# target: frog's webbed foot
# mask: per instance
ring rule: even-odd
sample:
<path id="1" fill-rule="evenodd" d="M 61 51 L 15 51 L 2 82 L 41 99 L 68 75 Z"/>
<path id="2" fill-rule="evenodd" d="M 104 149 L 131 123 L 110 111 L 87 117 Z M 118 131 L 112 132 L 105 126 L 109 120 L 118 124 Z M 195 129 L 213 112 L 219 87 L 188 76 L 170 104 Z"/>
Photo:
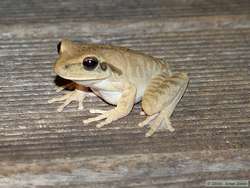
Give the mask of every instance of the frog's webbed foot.
<path id="1" fill-rule="evenodd" d="M 101 114 L 97 116 L 92 118 L 87 118 L 89 119 L 83 120 L 84 125 L 85 124 L 89 124 L 89 123 L 105 119 L 105 120 L 97 124 L 96 127 L 99 128 L 103 127 L 103 126 L 111 123 L 111 122 L 116 120 L 120 118 L 120 114 L 115 109 L 109 110 L 108 111 L 102 110 L 90 109 L 89 112 L 92 113 L 99 113 Z"/>
<path id="2" fill-rule="evenodd" d="M 117 105 L 114 109 L 106 111 L 104 110 L 100 110 L 92 109 L 91 108 L 90 113 L 99 113 L 101 114 L 96 117 L 90 118 L 82 121 L 84 122 L 82 123 L 87 124 L 95 121 L 104 120 L 95 126 L 99 128 L 121 118 L 127 115 L 131 110 L 134 104 L 136 92 L 136 88 L 132 85 L 128 85 L 125 87 L 120 99 L 118 101 Z"/>
<path id="3" fill-rule="evenodd" d="M 171 123 L 167 114 L 164 113 L 164 110 L 163 112 L 155 114 L 152 115 L 147 117 L 145 120 L 138 124 L 139 127 L 143 127 L 149 124 L 149 129 L 150 129 L 146 134 L 145 136 L 148 137 L 152 136 L 157 130 L 161 128 L 165 128 L 172 132 L 175 130 L 171 125 Z"/>
<path id="4" fill-rule="evenodd" d="M 48 103 L 52 103 L 60 101 L 64 101 L 64 103 L 58 107 L 57 111 L 61 112 L 65 107 L 73 101 L 78 101 L 78 109 L 81 110 L 83 109 L 83 101 L 86 96 L 86 92 L 81 90 L 76 89 L 73 91 L 71 91 L 62 96 L 51 98 L 53 99 L 48 100 Z M 70 84 L 63 87 L 60 87 L 55 91 L 59 92 L 66 88 L 70 88 L 73 87 L 71 82 Z"/>

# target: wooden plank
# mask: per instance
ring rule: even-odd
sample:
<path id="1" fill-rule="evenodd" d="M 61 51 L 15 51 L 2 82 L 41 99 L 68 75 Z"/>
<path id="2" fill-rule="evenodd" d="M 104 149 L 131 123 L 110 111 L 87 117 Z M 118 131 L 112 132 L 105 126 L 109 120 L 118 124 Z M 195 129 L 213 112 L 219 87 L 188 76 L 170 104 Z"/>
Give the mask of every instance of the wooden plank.
<path id="1" fill-rule="evenodd" d="M 193 152 L 165 154 L 152 154 L 154 153 L 131 155 L 115 155 L 107 157 L 105 156 L 94 157 L 74 158 L 60 160 L 44 161 L 37 161 L 30 163 L 24 163 L 2 162 L 0 174 L 5 176 L 0 181 L 0 185 L 5 186 L 10 186 L 14 187 L 22 185 L 24 187 L 36 186 L 47 187 L 84 187 L 88 188 L 97 187 L 105 188 L 112 187 L 176 187 L 184 186 L 189 187 L 200 187 L 205 185 L 206 181 L 220 178 L 229 179 L 248 179 L 250 173 L 249 150 L 240 150 L 230 150 Z"/>
<path id="2" fill-rule="evenodd" d="M 77 156 L 158 152 L 169 152 L 211 149 L 236 148 L 249 148 L 249 143 L 249 96 L 250 87 L 249 78 L 249 47 L 250 29 L 243 30 L 225 30 L 198 32 L 172 33 L 159 33 L 154 35 L 130 36 L 120 39 L 114 38 L 113 43 L 135 48 L 157 56 L 163 56 L 167 58 L 175 71 L 187 71 L 190 76 L 190 83 L 187 91 L 181 102 L 177 107 L 172 119 L 176 132 L 172 133 L 165 131 L 160 132 L 150 139 L 144 137 L 146 130 L 136 126 L 144 118 L 139 115 L 140 106 L 136 105 L 132 113 L 128 116 L 110 125 L 97 130 L 94 125 L 83 126 L 82 120 L 92 115 L 86 110 L 95 106 L 101 109 L 110 109 L 113 108 L 94 96 L 86 99 L 84 111 L 78 111 L 74 103 L 63 112 L 59 114 L 56 110 L 59 104 L 47 104 L 47 100 L 56 95 L 54 88 L 54 75 L 52 68 L 53 61 L 56 56 L 55 41 L 37 42 L 32 39 L 13 40 L 5 41 L 2 45 L 1 70 L 5 72 L 5 76 L 1 84 L 1 126 L 2 124 L 0 154 L 1 158 L 17 160 L 17 159 L 61 157 Z"/>
<path id="3" fill-rule="evenodd" d="M 24 1 L 2 0 L 0 4 L 0 144 L 0 187 L 127 187 L 202 187 L 207 179 L 249 179 L 250 111 L 250 93 L 249 60 L 250 42 L 249 1 L 242 0 L 204 1 L 185 0 L 177 3 L 173 0 L 165 1 L 92 1 L 88 3 L 73 0 L 69 1 Z M 173 133 L 162 131 L 149 138 L 144 138 L 147 129 L 141 129 L 136 125 L 145 118 L 139 115 L 140 105 L 136 105 L 130 115 L 122 119 L 100 129 L 95 128 L 94 124 L 85 127 L 81 121 L 92 115 L 86 111 L 94 106 L 101 109 L 109 109 L 113 107 L 90 95 L 85 101 L 83 110 L 78 112 L 76 103 L 71 104 L 63 113 L 55 111 L 59 104 L 48 104 L 47 100 L 56 95 L 54 88 L 55 73 L 51 70 L 56 56 L 56 45 L 61 38 L 70 38 L 77 41 L 103 43 L 124 46 L 167 59 L 174 71 L 187 71 L 191 79 L 186 93 L 177 107 L 172 118 L 173 125 L 177 130 Z"/>
<path id="4" fill-rule="evenodd" d="M 228 3 L 228 0 L 213 1 L 199 0 L 201 1 L 185 0 L 179 1 L 177 2 L 173 0 L 155 0 L 151 1 L 137 0 L 136 2 L 132 0 L 122 1 L 124 0 L 118 0 L 114 1 L 110 0 L 98 1 L 99 0 L 85 1 L 81 1 L 73 0 L 69 1 L 59 0 L 54 1 L 46 0 L 41 1 L 37 0 L 24 0 L 20 1 L 10 0 L 2 0 L 0 8 L 0 22 L 8 24 L 27 23 L 52 23 L 56 24 L 59 23 L 72 22 L 83 23 L 97 20 L 101 21 L 120 20 L 128 20 L 132 21 L 139 20 L 147 20 L 172 18 L 183 17 L 189 17 L 229 15 L 249 15 L 249 10 L 250 4 L 248 0 L 231 0 Z"/>

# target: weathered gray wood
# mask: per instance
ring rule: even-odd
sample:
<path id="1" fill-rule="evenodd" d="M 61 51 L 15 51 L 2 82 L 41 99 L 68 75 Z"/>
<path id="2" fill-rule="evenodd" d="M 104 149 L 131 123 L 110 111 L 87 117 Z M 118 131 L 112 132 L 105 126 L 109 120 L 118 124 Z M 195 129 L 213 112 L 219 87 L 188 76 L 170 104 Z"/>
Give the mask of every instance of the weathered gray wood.
<path id="1" fill-rule="evenodd" d="M 54 1 L 46 0 L 41 1 L 35 0 L 24 0 L 20 1 L 10 0 L 2 0 L 0 10 L 0 19 L 1 23 L 13 24 L 20 23 L 53 23 L 57 24 L 59 22 L 65 23 L 66 22 L 78 22 L 78 23 L 96 20 L 100 21 L 121 20 L 129 20 L 133 21 L 138 20 L 166 18 L 189 17 L 209 16 L 213 15 L 217 16 L 224 15 L 236 15 L 249 14 L 249 8 L 250 4 L 248 0 L 230 0 L 230 3 L 226 0 L 214 1 L 198 0 L 200 1 L 188 0 L 183 0 L 179 1 L 169 0 L 168 1 L 162 0 L 145 1 L 141 0 L 137 1 L 129 0 L 125 1 L 121 0 L 108 0 L 100 1 L 96 0 L 92 1 L 80 1 L 76 0 L 66 1 L 58 0 Z"/>
<path id="2" fill-rule="evenodd" d="M 154 154 L 120 155 L 92 157 L 88 157 L 65 159 L 60 159 L 49 161 L 36 161 L 26 165 L 10 162 L 5 162 L 1 163 L 1 170 L 0 175 L 5 175 L 2 179 L 2 186 L 7 185 L 15 187 L 22 185 L 32 184 L 34 186 L 42 186 L 49 185 L 59 187 L 103 187 L 169 187 L 178 187 L 188 185 L 188 187 L 197 187 L 204 186 L 206 180 L 222 178 L 229 179 L 236 179 L 249 178 L 249 168 L 250 164 L 249 159 L 249 150 L 222 150 L 218 151 L 180 152 L 169 154 Z M 21 180 L 17 174 L 28 172 L 28 174 L 23 175 Z"/>
<path id="3" fill-rule="evenodd" d="M 172 0 L 166 1 L 83 1 L 25 1 L 3 0 L 0 4 L 0 187 L 32 187 L 36 186 L 49 187 L 201 187 L 208 179 L 250 179 L 250 171 L 249 147 L 250 143 L 250 75 L 250 26 L 250 10 L 249 1 L 240 1 L 230 0 L 217 2 L 185 0 L 177 2 Z M 70 38 L 77 41 L 105 43 L 129 47 L 159 57 L 167 58 L 174 71 L 184 71 L 189 73 L 190 81 L 187 91 L 173 114 L 172 121 L 176 131 L 172 133 L 163 130 L 150 138 L 143 137 L 147 129 L 141 129 L 136 125 L 145 118 L 139 115 L 140 105 L 136 105 L 131 115 L 100 129 L 95 128 L 94 124 L 83 126 L 82 120 L 92 115 L 86 110 L 94 106 L 101 109 L 113 108 L 96 97 L 88 97 L 84 104 L 86 108 L 82 111 L 77 111 L 75 102 L 60 114 L 56 110 L 59 104 L 48 104 L 47 100 L 58 94 L 54 90 L 55 75 L 52 70 L 53 62 L 57 56 L 56 45 L 61 38 Z"/>
<path id="4" fill-rule="evenodd" d="M 129 116 L 113 124 L 97 130 L 94 125 L 90 126 L 83 126 L 81 120 L 91 115 L 86 110 L 94 106 L 101 108 L 113 108 L 94 96 L 85 100 L 85 109 L 81 111 L 76 111 L 76 104 L 72 104 L 65 112 L 58 113 L 55 108 L 60 104 L 47 104 L 47 100 L 55 95 L 53 77 L 52 63 L 56 56 L 55 47 L 56 41 L 34 44 L 32 40 L 17 40 L 5 44 L 2 51 L 7 55 L 2 56 L 2 69 L 7 74 L 2 83 L 1 91 L 2 105 L 1 111 L 2 139 L 0 153 L 1 158 L 10 158 L 11 152 L 13 159 L 32 157 L 36 156 L 40 158 L 56 156 L 67 156 L 101 154 L 115 154 L 141 152 L 147 152 L 184 151 L 196 149 L 213 149 L 238 147 L 242 148 L 249 147 L 249 99 L 249 49 L 250 29 L 231 31 L 227 34 L 225 30 L 205 32 L 191 32 L 178 34 L 174 33 L 160 33 L 156 34 L 149 39 L 147 35 L 134 39 L 113 40 L 113 42 L 143 50 L 150 53 L 168 58 L 175 71 L 188 71 L 191 80 L 187 92 L 172 117 L 173 123 L 177 130 L 174 134 L 164 131 L 157 134 L 152 139 L 144 138 L 145 130 L 141 129 L 136 126 L 144 118 L 139 115 L 139 104 Z M 26 47 L 22 48 L 26 43 Z"/>

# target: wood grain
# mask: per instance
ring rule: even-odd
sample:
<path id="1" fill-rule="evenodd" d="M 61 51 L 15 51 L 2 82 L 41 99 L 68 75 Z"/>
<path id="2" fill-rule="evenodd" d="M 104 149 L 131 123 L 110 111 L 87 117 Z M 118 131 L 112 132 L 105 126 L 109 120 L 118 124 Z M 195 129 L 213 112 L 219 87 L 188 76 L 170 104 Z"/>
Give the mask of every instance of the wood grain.
<path id="1" fill-rule="evenodd" d="M 241 179 L 248 178 L 249 167 L 249 151 L 245 150 L 221 150 L 219 151 L 195 151 L 182 153 L 182 152 L 159 154 L 145 154 L 119 155 L 112 155 L 107 158 L 106 156 L 97 156 L 54 160 L 50 161 L 37 161 L 26 165 L 14 163 L 1 163 L 2 169 L 0 173 L 4 176 L 2 185 L 10 185 L 15 186 L 29 182 L 33 185 L 55 185 L 58 187 L 68 187 L 64 184 L 69 184 L 69 187 L 179 187 L 186 185 L 190 187 L 198 187 L 206 185 L 204 180 L 221 178 L 230 179 L 234 178 Z M 32 173 L 23 177 L 20 181 L 18 176 L 10 176 L 14 174 L 28 172 Z M 47 173 L 54 173 L 52 177 Z"/>
<path id="2" fill-rule="evenodd" d="M 250 179 L 250 161 L 249 157 L 250 137 L 250 75 L 250 46 L 249 1 L 201 1 L 185 0 L 177 2 L 172 0 L 166 1 L 118 1 L 61 1 L 24 1 L 2 0 L 0 4 L 0 164 L 0 187 L 159 187 L 203 187 L 206 180 L 217 179 Z M 57 56 L 56 45 L 61 38 L 69 38 L 76 41 L 91 42 L 124 46 L 159 57 L 166 58 L 174 71 L 184 71 L 189 73 L 190 81 L 187 91 L 172 116 L 172 123 L 176 132 L 160 131 L 151 138 L 145 138 L 146 129 L 140 128 L 136 125 L 146 117 L 139 116 L 140 104 L 136 105 L 131 113 L 126 117 L 100 129 L 95 128 L 94 124 L 83 126 L 82 120 L 92 116 L 87 110 L 93 107 L 104 109 L 113 108 L 97 97 L 89 96 L 84 103 L 84 110 L 78 112 L 76 102 L 72 104 L 59 114 L 56 110 L 59 104 L 48 104 L 47 100 L 57 95 L 54 88 L 55 74 L 52 69 L 53 63 Z"/>
<path id="3" fill-rule="evenodd" d="M 100 1 L 96 0 L 90 1 L 79 1 L 75 0 L 67 1 L 57 0 L 53 1 L 45 0 L 41 1 L 37 0 L 24 0 L 20 1 L 10 0 L 1 0 L 0 15 L 0 21 L 7 24 L 14 23 L 12 24 L 21 23 L 57 23 L 74 22 L 81 23 L 98 20 L 98 21 L 123 20 L 129 20 L 133 21 L 138 20 L 159 19 L 183 17 L 193 17 L 218 15 L 240 15 L 249 14 L 249 8 L 250 4 L 248 0 L 230 0 L 229 4 L 227 0 L 215 1 L 207 1 L 203 0 L 199 1 L 189 0 L 183 0 L 176 2 L 173 0 L 157 0 L 149 1 L 137 0 L 136 2 L 132 0 L 122 1 L 124 0 L 108 0 Z"/>

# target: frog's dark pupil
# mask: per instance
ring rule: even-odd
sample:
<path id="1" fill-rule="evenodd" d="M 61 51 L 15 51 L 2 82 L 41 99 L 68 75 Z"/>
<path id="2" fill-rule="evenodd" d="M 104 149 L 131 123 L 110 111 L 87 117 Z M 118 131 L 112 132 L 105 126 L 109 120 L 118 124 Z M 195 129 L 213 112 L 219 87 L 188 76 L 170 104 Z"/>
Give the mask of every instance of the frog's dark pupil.
<path id="1" fill-rule="evenodd" d="M 83 67 L 87 70 L 93 70 L 97 67 L 98 63 L 98 62 L 97 58 L 93 57 L 86 57 L 83 61 Z"/>
<path id="2" fill-rule="evenodd" d="M 59 55 L 61 47 L 61 42 L 60 41 L 57 45 L 57 51 Z"/>

